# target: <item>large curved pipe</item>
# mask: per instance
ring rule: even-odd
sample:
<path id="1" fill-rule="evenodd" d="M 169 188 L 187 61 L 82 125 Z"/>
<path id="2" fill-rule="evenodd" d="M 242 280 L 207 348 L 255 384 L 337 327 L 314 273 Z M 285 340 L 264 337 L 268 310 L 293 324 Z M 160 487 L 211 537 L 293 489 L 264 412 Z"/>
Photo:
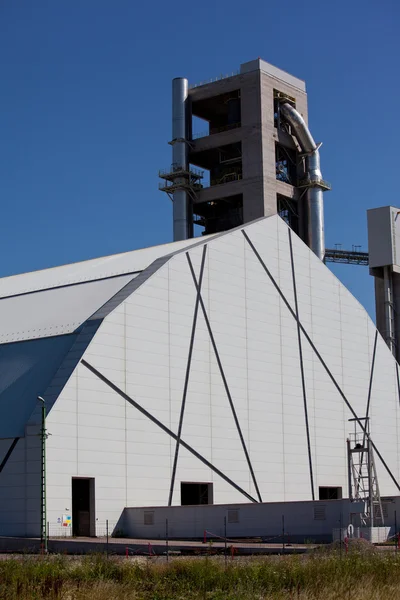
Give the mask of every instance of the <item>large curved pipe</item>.
<path id="1" fill-rule="evenodd" d="M 307 173 L 310 184 L 307 191 L 307 234 L 307 244 L 316 255 L 322 260 L 324 260 L 325 251 L 324 230 L 323 199 L 323 191 L 324 187 L 318 184 L 323 181 L 320 166 L 320 156 L 318 148 L 303 118 L 297 110 L 290 103 L 283 103 L 280 108 L 283 116 L 290 124 L 302 150 L 307 156 Z"/>

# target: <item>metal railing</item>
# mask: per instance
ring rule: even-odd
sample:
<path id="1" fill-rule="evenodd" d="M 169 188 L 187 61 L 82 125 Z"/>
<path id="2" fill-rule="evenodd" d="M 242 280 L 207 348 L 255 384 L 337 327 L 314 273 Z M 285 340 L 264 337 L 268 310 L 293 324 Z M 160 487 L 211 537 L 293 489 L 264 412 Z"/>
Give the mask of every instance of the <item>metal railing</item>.
<path id="1" fill-rule="evenodd" d="M 346 264 L 354 264 L 359 265 L 368 266 L 369 262 L 369 256 L 368 252 L 355 251 L 343 250 L 335 248 L 336 249 L 325 249 L 325 262 L 332 262 Z"/>
<path id="2" fill-rule="evenodd" d="M 309 179 L 301 179 L 303 180 L 299 181 L 298 187 L 300 188 L 313 187 L 318 186 L 323 188 L 326 190 L 331 190 L 332 187 L 330 182 L 326 181 L 327 180 L 320 179 L 317 181 L 312 181 Z"/>
<path id="3" fill-rule="evenodd" d="M 228 124 L 228 125 L 216 128 L 212 128 L 208 131 L 203 131 L 192 135 L 192 139 L 194 140 L 198 139 L 219 133 L 220 133 L 241 127 L 241 122 L 236 122 L 238 123 Z"/>
<path id="4" fill-rule="evenodd" d="M 204 171 L 200 169 L 191 166 L 187 168 L 177 164 L 178 163 L 173 163 L 169 169 L 160 169 L 158 173 L 159 177 L 163 178 L 172 174 L 179 173 L 184 173 L 191 176 L 196 179 L 200 179 L 204 177 Z"/>
<path id="5" fill-rule="evenodd" d="M 207 80 L 202 81 L 198 83 L 192 84 L 189 87 L 189 89 L 193 89 L 211 83 L 228 78 L 239 75 L 241 70 L 237 70 L 227 74 L 222 74 L 214 78 L 211 78 Z"/>
<path id="6" fill-rule="evenodd" d="M 96 520 L 94 528 L 95 529 L 94 534 L 95 537 L 106 537 L 113 538 L 124 537 L 124 531 L 119 527 L 118 522 L 109 520 L 100 521 Z M 62 539 L 74 537 L 74 534 L 72 524 L 68 526 L 63 526 L 62 523 L 47 522 L 47 536 L 51 539 Z"/>
<path id="7" fill-rule="evenodd" d="M 238 181 L 242 179 L 242 174 L 240 173 L 230 173 L 225 175 L 218 179 L 214 179 L 210 181 L 210 186 L 222 185 L 223 184 L 235 181 Z"/>

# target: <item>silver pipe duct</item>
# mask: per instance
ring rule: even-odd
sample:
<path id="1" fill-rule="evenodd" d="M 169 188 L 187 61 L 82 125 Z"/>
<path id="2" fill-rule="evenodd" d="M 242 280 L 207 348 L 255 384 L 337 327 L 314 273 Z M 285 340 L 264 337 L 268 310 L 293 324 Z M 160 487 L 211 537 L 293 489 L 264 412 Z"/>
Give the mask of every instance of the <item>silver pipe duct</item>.
<path id="1" fill-rule="evenodd" d="M 172 139 L 173 143 L 172 148 L 172 171 L 179 170 L 187 171 L 188 165 L 188 149 L 186 141 L 187 135 L 187 112 L 188 80 L 185 78 L 175 78 L 172 82 Z M 173 237 L 174 241 L 188 239 L 189 235 L 189 216 L 187 192 L 183 189 L 177 189 L 173 194 Z M 185 177 L 178 177 L 172 182 L 176 185 L 182 184 L 184 186 L 187 182 Z"/>
<path id="2" fill-rule="evenodd" d="M 395 350 L 396 350 L 394 342 L 395 338 L 394 318 L 393 299 L 393 295 L 392 274 L 389 266 L 383 266 L 384 282 L 384 301 L 385 323 L 385 333 L 384 338 L 391 352 L 395 355 Z"/>
<path id="3" fill-rule="evenodd" d="M 317 184 L 322 181 L 322 174 L 320 168 L 320 156 L 318 148 L 303 118 L 297 110 L 290 103 L 283 103 L 280 108 L 282 114 L 292 127 L 295 135 L 302 150 L 307 156 L 307 174 L 309 181 L 314 184 L 308 188 L 306 197 L 307 209 L 307 244 L 318 257 L 323 261 L 325 252 L 324 229 L 323 202 L 323 187 Z"/>

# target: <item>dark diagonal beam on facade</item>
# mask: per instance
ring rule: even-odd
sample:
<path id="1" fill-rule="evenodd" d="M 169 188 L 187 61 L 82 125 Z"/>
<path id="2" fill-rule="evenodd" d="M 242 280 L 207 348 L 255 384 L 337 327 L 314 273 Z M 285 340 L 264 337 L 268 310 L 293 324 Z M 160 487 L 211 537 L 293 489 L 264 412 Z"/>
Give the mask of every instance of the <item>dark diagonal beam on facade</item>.
<path id="1" fill-rule="evenodd" d="M 308 455 L 310 478 L 310 483 L 312 496 L 312 500 L 315 500 L 314 480 L 313 473 L 310 433 L 308 413 L 307 398 L 306 386 L 304 368 L 302 344 L 300 324 L 297 292 L 294 260 L 292 240 L 291 229 L 288 228 L 289 243 L 291 263 L 292 276 L 294 296 L 295 306 L 295 310 L 297 325 L 297 330 L 299 353 L 299 357 L 301 377 L 303 400 L 305 424 L 306 428 L 306 434 Z"/>
<path id="2" fill-rule="evenodd" d="M 375 444 L 370 437 L 365 426 L 357 415 L 344 393 L 308 334 L 304 327 L 296 316 L 296 314 L 265 264 L 246 232 L 242 230 L 243 235 L 272 283 L 284 303 L 295 320 L 299 322 L 300 329 L 310 345 L 332 382 L 348 408 L 361 429 L 368 437 L 374 450 L 381 461 L 384 467 L 398 490 L 400 491 L 400 487 L 396 479 Z"/>
<path id="3" fill-rule="evenodd" d="M 110 380 L 94 367 L 82 358 L 81 363 L 90 371 L 110 388 L 134 407 L 142 414 L 166 433 L 176 440 L 179 439 L 177 435 L 160 421 L 139 404 L 119 388 Z M 251 501 L 257 503 L 257 500 L 254 498 L 211 463 L 193 448 L 182 439 L 181 439 L 179 444 L 183 447 L 223 479 L 230 485 Z"/>
<path id="4" fill-rule="evenodd" d="M 177 465 L 184 415 L 190 372 L 195 336 L 197 321 L 199 304 L 206 256 L 207 245 L 204 245 L 199 276 L 199 285 L 196 296 L 192 326 L 187 362 L 182 399 L 180 415 L 177 436 L 173 466 L 171 480 L 168 503 L 168 506 L 171 506 L 173 496 Z"/>
<path id="5" fill-rule="evenodd" d="M 367 401 L 366 412 L 366 416 L 368 419 L 369 415 L 371 398 L 373 381 L 375 363 L 376 353 L 378 334 L 378 330 L 376 330 L 375 335 L 374 341 L 373 352 L 371 367 L 369 385 Z"/>
<path id="6" fill-rule="evenodd" d="M 192 276 L 197 292 L 199 293 L 200 303 L 208 331 L 215 355 L 220 373 L 230 406 L 235 423 L 242 446 L 257 495 L 260 503 L 262 501 L 261 496 L 249 455 L 241 429 L 227 381 L 217 347 L 210 323 L 204 303 L 201 294 L 199 291 L 199 284 L 196 278 L 189 254 L 186 254 Z"/>
<path id="7" fill-rule="evenodd" d="M 19 439 L 19 437 L 16 437 L 11 443 L 11 444 L 7 452 L 0 465 L 0 473 L 1 473 L 8 461 Z"/>

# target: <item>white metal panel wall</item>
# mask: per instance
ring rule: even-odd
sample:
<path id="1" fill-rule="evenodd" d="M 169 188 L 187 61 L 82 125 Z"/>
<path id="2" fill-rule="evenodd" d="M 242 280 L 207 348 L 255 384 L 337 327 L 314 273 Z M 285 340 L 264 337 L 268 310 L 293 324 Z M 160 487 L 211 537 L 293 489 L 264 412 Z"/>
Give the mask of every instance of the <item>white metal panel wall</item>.
<path id="1" fill-rule="evenodd" d="M 245 226 L 245 230 L 292 310 L 289 309 L 239 229 L 217 237 L 208 242 L 202 289 L 202 295 L 220 359 L 263 501 L 311 500 L 310 470 L 296 318 L 291 313 L 296 307 L 287 226 L 276 216 Z M 124 506 L 165 505 L 168 500 L 175 448 L 175 441 L 81 364 L 49 415 L 49 430 L 57 432 L 49 440 L 49 515 L 54 520 L 60 513 L 61 506 L 70 502 L 70 479 L 76 475 L 96 478 L 96 517 L 117 520 Z M 84 357 L 96 369 L 168 427 L 177 433 L 182 402 L 196 294 L 185 253 L 178 253 L 165 264 L 105 319 Z M 296 287 L 300 320 L 325 364 L 359 416 L 365 416 L 375 330 L 365 311 L 329 270 L 292 234 Z M 250 495 L 257 496 L 225 390 L 204 316 L 199 309 L 181 438 Z M 346 440 L 352 415 L 305 335 L 301 336 L 312 465 L 316 498 L 319 486 L 340 486 L 347 496 Z M 395 362 L 379 337 L 371 402 L 371 432 L 393 472 L 398 475 L 398 399 L 394 377 Z M 246 497 L 181 446 L 177 468 L 173 504 L 180 504 L 180 481 L 214 482 L 214 503 L 249 501 Z M 200 273 L 203 245 L 188 250 L 197 279 Z M 394 494 L 397 488 L 379 466 L 382 495 Z"/>

